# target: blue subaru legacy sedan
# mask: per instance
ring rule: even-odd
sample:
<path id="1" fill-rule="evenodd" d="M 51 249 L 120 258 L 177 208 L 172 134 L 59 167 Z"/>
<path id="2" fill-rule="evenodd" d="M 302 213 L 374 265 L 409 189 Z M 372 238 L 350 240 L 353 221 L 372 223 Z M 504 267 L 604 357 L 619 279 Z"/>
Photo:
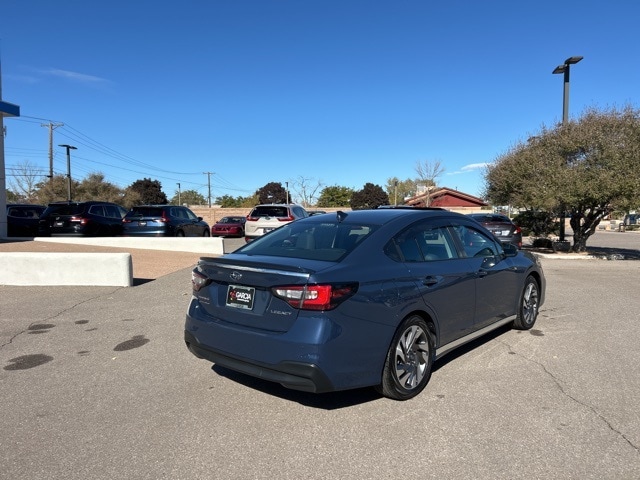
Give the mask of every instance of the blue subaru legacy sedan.
<path id="1" fill-rule="evenodd" d="M 502 245 L 487 229 L 468 217 L 441 209 L 386 208 L 322 214 L 291 222 L 220 258 L 201 258 L 192 273 L 193 293 L 186 317 L 185 344 L 194 355 L 233 370 L 278 383 L 288 388 L 316 393 L 373 386 L 385 397 L 400 400 L 412 398 L 423 390 L 430 377 L 433 362 L 452 349 L 505 325 L 524 330 L 532 328 L 544 299 L 545 278 L 537 258 L 508 244 Z"/>

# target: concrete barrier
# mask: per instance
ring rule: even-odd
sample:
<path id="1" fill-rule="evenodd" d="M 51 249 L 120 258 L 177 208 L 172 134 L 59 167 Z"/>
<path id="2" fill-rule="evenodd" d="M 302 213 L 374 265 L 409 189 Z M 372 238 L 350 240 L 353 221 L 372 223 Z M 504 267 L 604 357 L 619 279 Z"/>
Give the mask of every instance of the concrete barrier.
<path id="1" fill-rule="evenodd" d="M 62 286 L 76 285 L 87 286 L 133 286 L 133 268 L 131 254 L 127 253 L 65 253 L 53 252 L 49 253 L 33 252 L 0 252 L 0 285 L 19 285 Z"/>
<path id="2" fill-rule="evenodd" d="M 33 241 L 55 242 L 60 243 L 90 245 L 119 248 L 129 248 L 151 250 L 160 250 L 219 255 L 224 254 L 224 248 L 223 239 L 219 237 L 35 237 Z"/>

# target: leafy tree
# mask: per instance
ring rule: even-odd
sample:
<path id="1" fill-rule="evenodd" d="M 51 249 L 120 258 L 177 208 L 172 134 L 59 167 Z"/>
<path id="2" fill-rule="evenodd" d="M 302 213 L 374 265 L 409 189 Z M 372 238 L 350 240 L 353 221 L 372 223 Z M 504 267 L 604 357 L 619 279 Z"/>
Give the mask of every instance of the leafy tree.
<path id="1" fill-rule="evenodd" d="M 399 180 L 396 176 L 388 179 L 387 178 L 386 191 L 390 199 L 394 199 L 394 204 L 403 204 L 405 196 L 412 196 L 416 194 L 418 180 L 407 179 L 403 181 Z"/>
<path id="2" fill-rule="evenodd" d="M 138 180 L 128 187 L 127 189 L 138 194 L 140 203 L 145 204 L 167 204 L 168 200 L 165 193 L 162 190 L 161 183 L 156 180 L 152 180 L 148 178 L 144 178 L 143 180 Z"/>
<path id="3" fill-rule="evenodd" d="M 100 173 L 91 173 L 79 183 L 74 196 L 74 200 L 81 201 L 89 201 L 93 200 L 114 202 L 119 204 L 124 194 L 119 187 L 109 182 L 106 182 L 104 174 Z"/>
<path id="4" fill-rule="evenodd" d="M 338 207 L 345 207 L 350 205 L 350 201 L 354 193 L 354 189 L 347 187 L 334 185 L 334 186 L 325 187 L 321 192 L 317 204 L 318 207 L 329 207 L 333 208 Z"/>
<path id="5" fill-rule="evenodd" d="M 593 234 L 601 220 L 614 210 L 627 211 L 640 205 L 640 190 L 637 186 L 640 182 L 640 112 L 628 106 L 621 110 L 613 108 L 605 111 L 587 109 L 579 119 L 553 128 L 543 127 L 538 135 L 533 136 L 526 142 L 520 142 L 498 158 L 488 169 L 485 176 L 487 197 L 495 204 L 510 204 L 536 211 L 546 211 L 558 214 L 568 211 L 573 232 L 573 252 L 585 251 L 588 238 Z"/>
<path id="6" fill-rule="evenodd" d="M 216 198 L 215 202 L 223 208 L 240 208 L 249 206 L 253 206 L 258 203 L 257 199 L 252 196 L 250 197 L 244 197 L 240 196 L 234 197 L 230 195 L 225 195 Z"/>
<path id="7" fill-rule="evenodd" d="M 353 210 L 362 209 L 371 209 L 376 208 L 382 205 L 389 205 L 389 197 L 379 185 L 375 185 L 367 182 L 361 190 L 354 192 L 351 198 L 350 205 Z"/>
<path id="8" fill-rule="evenodd" d="M 280 183 L 274 182 L 270 182 L 258 190 L 257 190 L 256 194 L 258 197 L 259 202 L 264 204 L 269 203 L 285 203 L 287 195 L 286 191 Z"/>
<path id="9" fill-rule="evenodd" d="M 187 190 L 180 192 L 180 195 L 177 191 L 174 196 L 169 203 L 176 205 L 184 204 L 191 205 L 203 205 L 207 204 L 207 199 L 200 193 L 195 190 Z"/>
<path id="10" fill-rule="evenodd" d="M 54 175 L 52 178 L 43 180 L 36 185 L 37 193 L 37 199 L 38 203 L 46 205 L 46 204 L 57 201 L 63 201 L 68 199 L 68 178 L 64 175 Z M 79 182 L 72 179 L 71 184 L 71 196 L 72 200 L 76 199 L 75 194 L 79 186 Z"/>
<path id="11" fill-rule="evenodd" d="M 10 190 L 6 190 L 6 197 L 7 203 L 18 203 L 24 201 L 24 199 L 14 192 Z"/>

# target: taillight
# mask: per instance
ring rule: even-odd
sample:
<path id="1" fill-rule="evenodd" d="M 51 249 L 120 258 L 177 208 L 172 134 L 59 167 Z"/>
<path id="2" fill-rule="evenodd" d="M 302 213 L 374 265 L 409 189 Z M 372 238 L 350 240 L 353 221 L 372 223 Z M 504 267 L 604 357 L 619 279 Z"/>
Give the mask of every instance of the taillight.
<path id="1" fill-rule="evenodd" d="M 315 310 L 324 311 L 333 309 L 357 292 L 357 284 L 346 284 L 334 285 L 330 284 L 320 285 L 294 286 L 281 286 L 272 288 L 272 293 L 277 297 L 282 299 L 294 308 L 305 310 Z"/>
<path id="2" fill-rule="evenodd" d="M 71 217 L 70 218 L 70 222 L 77 222 L 81 224 L 82 225 L 86 225 L 89 221 L 88 219 L 83 217 L 77 216 L 73 216 Z"/>
<path id="3" fill-rule="evenodd" d="M 290 222 L 294 220 L 295 218 L 292 216 L 290 215 L 286 217 L 277 217 L 278 221 L 285 222 Z"/>
<path id="4" fill-rule="evenodd" d="M 208 277 L 197 270 L 192 270 L 192 287 L 194 292 L 197 292 L 211 283 L 211 281 Z"/>
<path id="5" fill-rule="evenodd" d="M 162 212 L 162 215 L 160 219 L 159 220 L 160 222 L 165 223 L 169 222 L 169 218 L 167 217 L 165 212 Z"/>

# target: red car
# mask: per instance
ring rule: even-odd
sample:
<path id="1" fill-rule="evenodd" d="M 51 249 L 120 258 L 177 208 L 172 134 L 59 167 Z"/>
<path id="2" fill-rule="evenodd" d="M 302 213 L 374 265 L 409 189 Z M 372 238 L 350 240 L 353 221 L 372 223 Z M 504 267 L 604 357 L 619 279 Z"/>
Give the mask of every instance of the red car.
<path id="1" fill-rule="evenodd" d="M 246 218 L 242 216 L 229 216 L 222 218 L 211 227 L 211 236 L 228 237 L 243 237 L 245 233 L 245 226 Z"/>

